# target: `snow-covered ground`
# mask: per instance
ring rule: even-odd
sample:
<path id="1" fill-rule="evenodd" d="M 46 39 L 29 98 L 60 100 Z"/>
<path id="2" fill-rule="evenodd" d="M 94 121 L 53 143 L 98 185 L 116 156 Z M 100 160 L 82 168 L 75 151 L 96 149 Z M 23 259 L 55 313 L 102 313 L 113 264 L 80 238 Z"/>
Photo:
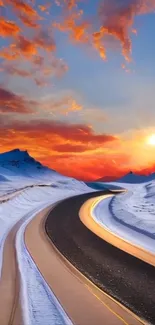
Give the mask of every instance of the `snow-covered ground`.
<path id="1" fill-rule="evenodd" d="M 21 223 L 16 236 L 16 248 L 18 265 L 21 277 L 21 295 L 25 325 L 41 324 L 51 325 L 52 323 L 56 325 L 70 325 L 71 322 L 56 298 L 39 272 L 27 250 L 24 241 L 24 230 L 29 221 L 41 210 L 65 198 L 84 193 L 94 191 L 94 189 L 87 186 L 84 182 L 80 182 L 72 178 L 66 177 L 48 168 L 43 166 L 32 158 L 26 151 L 21 151 L 17 149 L 10 152 L 0 155 L 0 275 L 2 265 L 3 251 L 5 240 L 10 230 L 20 221 Z M 121 182 L 106 184 L 106 188 L 111 187 L 111 184 L 122 188 L 126 188 L 128 192 L 103 200 L 97 205 L 93 211 L 93 216 L 98 223 L 117 234 L 123 238 L 152 252 L 155 253 L 155 181 L 134 183 L 134 178 L 132 174 L 132 183 L 128 182 L 130 177 L 127 176 L 127 183 Z M 96 189 L 101 189 L 101 184 L 99 185 Z"/>
<path id="2" fill-rule="evenodd" d="M 49 325 L 53 324 L 58 325 L 71 325 L 71 322 L 56 298 L 39 272 L 26 248 L 24 241 L 24 230 L 29 221 L 41 210 L 65 198 L 83 193 L 93 191 L 84 183 L 61 175 L 41 165 L 28 155 L 28 153 L 17 150 L 12 152 L 0 155 L 0 242 L 0 275 L 3 261 L 3 251 L 5 240 L 10 230 L 21 220 L 21 224 L 16 236 L 16 248 L 18 265 L 21 277 L 21 295 L 24 319 L 24 325 L 31 325 L 35 324 L 40 325 L 44 324 Z"/>
<path id="3" fill-rule="evenodd" d="M 127 192 L 106 199 L 99 202 L 94 209 L 93 214 L 93 218 L 103 227 L 105 227 L 112 232 L 116 234 L 122 238 L 155 254 L 155 180 L 151 180 L 153 181 L 143 183 L 141 182 L 137 184 L 133 183 L 121 183 L 117 182 L 115 184 L 127 190 Z"/>
<path id="4" fill-rule="evenodd" d="M 61 183 L 67 184 L 68 180 L 77 183 L 77 181 L 73 179 L 63 176 L 53 170 L 41 165 L 41 164 L 33 159 L 26 151 L 21 151 L 16 149 L 14 150 L 0 155 L 0 195 L 1 199 L 4 195 L 13 193 L 18 190 L 28 187 L 36 185 L 48 185 L 55 184 L 56 181 Z"/>

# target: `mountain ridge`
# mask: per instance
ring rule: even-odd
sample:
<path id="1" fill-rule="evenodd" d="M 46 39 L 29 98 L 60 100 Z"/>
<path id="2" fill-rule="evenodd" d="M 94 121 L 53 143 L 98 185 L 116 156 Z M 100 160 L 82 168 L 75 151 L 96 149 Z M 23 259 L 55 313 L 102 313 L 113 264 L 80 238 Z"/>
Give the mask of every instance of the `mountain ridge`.
<path id="1" fill-rule="evenodd" d="M 46 176 L 47 179 L 51 174 L 60 175 L 56 171 L 51 169 L 46 166 L 42 165 L 39 161 L 35 160 L 28 152 L 27 150 L 21 150 L 17 148 L 3 153 L 0 153 L 0 175 L 3 175 L 3 180 L 5 176 L 6 177 L 13 176 L 21 176 L 34 178 L 35 177 Z"/>
<path id="2" fill-rule="evenodd" d="M 95 182 L 110 182 L 127 183 L 140 183 L 147 182 L 151 181 L 155 179 L 155 172 L 151 173 L 148 175 L 138 174 L 132 171 L 131 171 L 119 178 L 107 176 L 96 180 Z"/>
<path id="3" fill-rule="evenodd" d="M 41 163 L 31 156 L 27 150 L 22 150 L 18 148 L 17 148 L 1 153 L 0 154 L 0 176 L 1 174 L 0 180 L 4 179 L 8 176 L 8 172 L 11 173 L 18 175 L 21 175 L 34 177 L 34 175 L 38 175 L 43 173 L 48 175 L 49 172 L 49 174 L 53 173 L 58 175 L 62 175 L 55 170 L 41 164 Z M 152 173 L 148 175 L 143 175 L 137 174 L 132 171 L 131 171 L 119 178 L 117 177 L 108 176 L 102 177 L 94 181 L 96 183 L 102 182 L 105 183 L 113 182 L 128 183 L 140 183 L 150 181 L 155 179 L 155 173 Z"/>

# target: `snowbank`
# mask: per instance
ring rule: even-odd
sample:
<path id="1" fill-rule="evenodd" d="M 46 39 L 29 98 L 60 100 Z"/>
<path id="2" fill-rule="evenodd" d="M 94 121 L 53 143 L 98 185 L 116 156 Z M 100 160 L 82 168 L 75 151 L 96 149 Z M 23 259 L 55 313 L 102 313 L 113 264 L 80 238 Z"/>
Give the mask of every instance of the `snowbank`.
<path id="1" fill-rule="evenodd" d="M 16 252 L 18 265 L 21 277 L 21 291 L 20 293 L 22 301 L 24 325 L 40 325 L 44 324 L 49 325 L 53 324 L 58 325 L 71 325 L 71 322 L 58 301 L 38 270 L 25 246 L 24 239 L 24 230 L 29 221 L 41 210 L 48 206 L 68 197 L 93 191 L 83 183 L 71 178 L 64 177 L 56 173 L 51 173 L 48 178 L 42 176 L 42 184 L 39 186 L 35 184 L 41 183 L 39 179 L 30 180 L 22 176 L 19 178 L 9 175 L 10 181 L 6 183 L 3 179 L 1 183 L 1 193 L 6 201 L 0 203 L 0 272 L 1 274 L 3 251 L 5 240 L 9 232 L 17 222 L 21 221 L 21 225 L 16 236 Z M 47 183 L 51 185 L 46 186 Z M 18 188 L 24 188 L 21 190 Z"/>
<path id="2" fill-rule="evenodd" d="M 93 212 L 93 218 L 102 226 L 113 232 L 120 237 L 136 245 L 141 247 L 150 252 L 155 253 L 155 181 L 141 184 L 122 184 L 122 187 L 128 188 L 128 191 L 123 193 L 101 201 L 98 203 Z"/>

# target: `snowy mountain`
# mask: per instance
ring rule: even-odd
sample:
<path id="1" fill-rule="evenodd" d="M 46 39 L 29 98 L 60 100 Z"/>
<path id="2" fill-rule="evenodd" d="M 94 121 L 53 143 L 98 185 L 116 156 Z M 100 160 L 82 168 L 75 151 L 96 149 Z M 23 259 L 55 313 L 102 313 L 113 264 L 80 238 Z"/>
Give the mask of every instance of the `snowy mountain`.
<path id="1" fill-rule="evenodd" d="M 106 176 L 102 177 L 96 180 L 95 182 L 109 182 L 117 180 L 117 177 L 111 176 Z"/>
<path id="2" fill-rule="evenodd" d="M 31 157 L 27 151 L 23 151 L 18 149 L 14 149 L 14 150 L 0 154 L 0 194 L 13 192 L 20 189 L 28 186 L 43 185 L 48 185 L 57 188 L 65 190 L 72 188 L 73 190 L 78 188 L 89 191 L 88 188 L 84 182 L 77 181 L 76 179 L 64 176 L 53 170 L 43 165 L 32 157 Z"/>
<path id="3" fill-rule="evenodd" d="M 153 173 L 149 175 L 140 175 L 135 173 L 131 171 L 129 173 L 120 178 L 115 179 L 111 177 L 110 176 L 101 178 L 95 181 L 94 183 L 100 184 L 101 182 L 104 183 L 110 182 L 115 183 L 121 183 L 140 184 L 145 182 L 149 182 L 150 181 L 155 180 L 155 173 Z"/>
<path id="4" fill-rule="evenodd" d="M 42 181 L 42 179 L 50 180 L 51 177 L 60 176 L 57 172 L 43 165 L 32 157 L 31 157 L 27 151 L 23 151 L 18 149 L 14 149 L 14 150 L 0 154 L 0 174 L 2 178 L 3 176 L 3 181 L 6 180 L 10 180 L 10 178 L 14 177 L 14 179 L 18 177 L 18 180 L 20 180 L 21 176 L 23 180 L 23 177 L 27 179 L 36 179 Z M 2 180 L 0 177 L 0 181 Z M 61 178 L 63 177 L 62 175 Z"/>
<path id="5" fill-rule="evenodd" d="M 155 180 L 155 173 L 151 173 L 148 177 L 148 181 L 150 181 Z"/>
<path id="6" fill-rule="evenodd" d="M 0 176 L 0 182 L 5 182 L 9 180 L 5 177 L 6 176 L 1 175 Z"/>
<path id="7" fill-rule="evenodd" d="M 54 170 L 50 170 L 49 168 L 42 166 L 40 162 L 36 161 L 33 157 L 31 157 L 27 151 L 22 151 L 18 149 L 14 149 L 14 150 L 0 154 L 0 169 L 1 167 L 13 172 L 20 174 L 31 174 L 32 172 L 38 174 L 40 170 L 41 172 L 44 171 L 56 172 Z M 6 170 L 3 170 L 3 174 L 5 171 Z"/>
<path id="8" fill-rule="evenodd" d="M 138 175 L 134 173 L 132 171 L 130 172 L 121 178 L 117 180 L 117 182 L 122 183 L 132 183 L 130 184 L 138 183 L 140 184 L 141 183 L 149 181 L 148 178 L 148 176 L 142 175 Z"/>

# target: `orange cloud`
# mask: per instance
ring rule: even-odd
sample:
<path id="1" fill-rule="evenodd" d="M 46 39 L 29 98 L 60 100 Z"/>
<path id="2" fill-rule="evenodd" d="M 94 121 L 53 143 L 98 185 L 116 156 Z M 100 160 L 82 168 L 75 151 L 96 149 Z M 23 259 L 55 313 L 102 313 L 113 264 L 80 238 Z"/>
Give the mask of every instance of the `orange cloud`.
<path id="1" fill-rule="evenodd" d="M 73 8 L 77 6 L 78 0 L 64 0 L 64 4 L 65 4 L 68 10 L 72 10 Z"/>
<path id="2" fill-rule="evenodd" d="M 118 140 L 118 138 L 112 135 L 102 134 L 96 134 L 89 126 L 77 124 L 72 124 L 62 123 L 55 121 L 39 120 L 29 121 L 28 123 L 16 120 L 12 123 L 12 127 L 16 132 L 16 134 L 22 132 L 26 134 L 30 134 L 36 137 L 40 134 L 39 138 L 45 135 L 45 139 L 49 137 L 54 140 L 57 139 L 57 144 L 53 140 L 53 149 L 58 145 L 65 145 L 65 152 L 67 152 L 67 145 L 68 147 L 68 152 L 71 152 L 71 146 L 75 146 L 77 145 L 77 148 L 83 145 L 90 145 L 94 146 L 91 148 L 98 148 L 99 145 L 104 145 L 109 142 L 112 142 Z M 70 141 L 72 143 L 66 143 L 66 141 Z M 7 96 L 4 93 L 3 97 Z M 51 141 L 48 142 L 52 145 Z M 9 123 L 8 125 L 8 131 L 9 129 Z M 75 152 L 75 147 L 74 148 L 74 152 Z M 46 138 L 46 134 L 48 135 Z M 0 126 L 1 131 L 2 130 Z"/>
<path id="3" fill-rule="evenodd" d="M 155 170 L 155 162 L 152 154 L 152 160 L 148 161 L 143 160 L 143 166 L 138 166 L 137 158 L 142 152 L 138 150 L 140 139 L 138 136 L 138 140 L 135 145 L 136 134 L 131 144 L 128 140 L 123 141 L 123 150 L 121 139 L 117 139 L 115 135 L 97 134 L 87 125 L 74 124 L 76 125 L 45 120 L 37 120 L 29 121 L 6 119 L 4 114 L 0 116 L 0 142 L 4 144 L 0 151 L 5 151 L 10 150 L 16 147 L 29 151 L 31 155 L 50 167 L 64 174 L 85 180 L 94 180 L 104 176 L 108 176 L 108 180 L 113 178 L 117 178 L 130 171 L 131 169 L 138 173 L 144 173 L 146 174 Z M 133 164 L 133 154 L 137 163 Z M 3 94 L 4 98 L 7 95 Z"/>
<path id="4" fill-rule="evenodd" d="M 17 50 L 18 48 L 20 52 L 24 55 L 33 56 L 37 54 L 37 51 L 36 44 L 22 36 L 19 36 L 17 45 L 16 46 Z"/>
<path id="5" fill-rule="evenodd" d="M 18 147 L 22 149 L 27 149 L 35 158 L 40 160 L 43 163 L 65 174 L 81 178 L 97 177 L 103 175 L 99 173 L 104 171 L 105 167 L 104 167 L 106 156 L 103 155 L 93 159 L 89 149 L 94 150 L 100 146 L 107 148 L 109 142 L 113 142 L 117 139 L 111 135 L 101 134 L 99 135 L 94 132 L 86 125 L 71 125 L 57 122 L 41 121 L 36 120 L 29 122 L 15 121 L 8 122 L 7 126 L 2 123 L 0 125 L 0 141 L 3 141 L 3 150 L 9 150 L 15 147 Z M 100 166 L 102 160 L 102 169 L 98 171 L 99 164 Z M 110 162 L 108 166 L 112 166 Z M 94 174 L 92 173 L 94 168 Z"/>
<path id="6" fill-rule="evenodd" d="M 36 10 L 33 3 L 27 3 L 26 1 L 18 0 L 13 1 L 11 0 L 6 0 L 5 5 L 7 9 L 5 13 L 5 16 L 0 18 L 0 35 L 3 37 L 10 37 L 10 44 L 6 47 L 1 48 L 0 53 L 0 58 L 4 61 L 15 61 L 16 67 L 13 66 L 11 69 L 7 69 L 7 75 L 13 76 L 14 75 L 18 75 L 22 77 L 29 77 L 33 79 L 36 85 L 40 86 L 39 87 L 47 85 L 50 77 L 61 77 L 67 69 L 67 67 L 62 60 L 55 58 L 53 54 L 56 48 L 56 46 L 51 29 L 52 28 L 47 27 L 46 29 L 44 22 L 45 18 L 41 17 L 41 16 Z M 23 60 L 28 60 L 30 64 L 32 69 L 26 73 L 26 71 L 23 71 L 20 67 L 20 63 L 22 66 Z M 10 21 L 6 14 L 12 13 L 13 10 L 13 16 L 16 15 L 15 21 Z M 50 6 L 50 4 L 40 4 L 40 9 L 43 13 L 46 6 L 47 10 Z M 28 28 L 33 28 L 33 32 L 31 34 Z M 37 65 L 41 65 L 39 71 Z M 40 58 L 40 62 L 39 64 L 38 58 Z M 4 68 L 7 65 L 3 65 Z M 47 56 L 47 52 L 48 54 L 48 59 Z"/>
<path id="7" fill-rule="evenodd" d="M 64 0 L 65 8 L 64 12 L 63 17 L 60 22 L 55 22 L 53 26 L 63 32 L 69 33 L 70 39 L 79 42 L 84 42 L 90 44 L 90 42 L 93 46 L 99 53 L 102 59 L 106 60 L 107 45 L 106 41 L 107 37 L 115 38 L 120 44 L 122 48 L 122 53 L 126 61 L 130 63 L 131 59 L 132 43 L 130 34 L 133 33 L 137 35 L 137 32 L 135 28 L 133 28 L 134 20 L 136 16 L 152 12 L 155 10 L 155 0 L 124 0 L 126 1 L 118 0 L 106 0 L 100 4 L 98 12 L 100 13 L 93 20 L 88 18 L 88 22 L 84 21 L 83 11 L 79 9 L 78 5 L 78 1 L 70 1 Z M 98 21 L 100 25 L 100 29 L 96 32 L 96 25 Z"/>
<path id="8" fill-rule="evenodd" d="M 43 104 L 44 109 L 50 111 L 54 113 L 54 112 L 56 113 L 58 111 L 65 115 L 69 113 L 70 112 L 74 112 L 82 110 L 82 106 L 77 103 L 75 99 L 72 98 L 74 97 L 68 96 L 64 96 L 60 99 L 54 99 L 53 97 L 53 100 L 48 100 L 44 103 Z"/>
<path id="9" fill-rule="evenodd" d="M 2 48 L 0 51 L 0 56 L 3 60 L 4 58 L 4 62 L 7 61 L 13 61 L 19 58 L 19 54 L 16 50 L 14 47 L 13 49 L 14 45 L 13 47 L 12 44 L 7 48 Z"/>
<path id="10" fill-rule="evenodd" d="M 23 96 L 15 94 L 12 92 L 8 90 L 1 88 L 0 89 L 0 112 L 6 113 L 10 112 L 19 113 L 31 113 L 33 112 L 32 108 L 34 104 L 34 102 L 32 101 L 27 101 Z"/>
<path id="11" fill-rule="evenodd" d="M 29 47 L 24 47 L 24 50 L 26 54 L 22 61 L 19 49 L 18 50 L 13 47 L 12 48 L 13 52 L 11 56 L 10 54 L 6 49 L 0 52 L 0 57 L 7 57 L 7 61 L 4 61 L 1 65 L 1 71 L 4 71 L 6 76 L 12 77 L 17 76 L 25 78 L 31 78 L 35 84 L 39 87 L 43 87 L 47 85 L 48 85 L 50 79 L 51 82 L 51 78 L 55 77 L 60 78 L 66 72 L 68 68 L 64 61 L 62 60 L 56 59 L 55 57 L 50 55 L 50 59 L 43 57 L 39 55 L 32 55 L 26 53 L 31 53 L 31 48 L 33 52 L 33 48 Z M 27 69 L 23 69 L 22 67 L 24 63 L 27 65 Z M 72 103 L 72 109 L 74 105 Z M 12 61 L 10 62 L 8 64 L 8 61 Z"/>
<path id="12" fill-rule="evenodd" d="M 0 17 L 0 36 L 3 37 L 9 37 L 18 36 L 16 35 L 20 32 L 20 28 L 15 22 L 11 21 L 8 21 L 6 20 L 2 17 Z"/>
<path id="13" fill-rule="evenodd" d="M 40 10 L 40 11 L 48 13 L 48 9 L 52 6 L 50 5 L 52 4 L 48 3 L 44 5 L 40 5 L 38 6 Z"/>
<path id="14" fill-rule="evenodd" d="M 89 149 L 88 145 L 84 145 L 67 143 L 65 144 L 60 144 L 52 146 L 52 149 L 59 152 L 64 153 L 68 153 L 72 152 L 70 153 L 84 152 L 89 150 Z M 64 154 L 63 157 L 64 159 Z"/>
<path id="15" fill-rule="evenodd" d="M 131 55 L 132 45 L 130 36 L 130 32 L 133 31 L 136 33 L 136 30 L 132 28 L 134 21 L 135 16 L 143 14 L 154 11 L 155 7 L 155 0 L 128 0 L 124 1 L 118 0 L 105 0 L 103 4 L 100 7 L 99 15 L 101 24 L 101 27 L 98 33 L 93 36 L 97 36 L 98 43 L 102 44 L 101 43 L 106 35 L 112 36 L 119 41 L 122 47 L 122 53 L 127 62 L 131 60 Z M 101 44 L 101 57 L 104 51 L 104 57 L 106 56 L 106 52 Z M 99 44 L 97 45 L 99 51 L 100 52 Z"/>
<path id="16" fill-rule="evenodd" d="M 22 95 L 16 94 L 9 90 L 1 87 L 0 90 L 0 112 L 7 113 L 11 112 L 18 113 L 31 113 L 35 114 L 39 108 L 40 109 L 47 114 L 51 114 L 50 113 L 53 115 L 58 114 L 67 114 L 70 112 L 74 112 L 78 111 L 82 109 L 82 106 L 79 105 L 73 97 L 69 96 L 63 96 L 60 98 L 61 99 L 52 97 L 37 101 L 30 98 L 26 98 L 26 97 Z M 19 70 L 13 69 L 14 70 L 10 72 L 21 76 L 27 76 L 27 72 L 23 70 Z M 41 86 L 43 81 L 35 79 L 36 83 L 40 83 L 39 85 Z M 12 69 L 12 67 L 9 68 Z"/>
<path id="17" fill-rule="evenodd" d="M 34 17 L 38 16 L 38 14 L 34 8 L 33 9 L 32 5 L 30 5 L 24 1 L 20 0 L 14 0 L 12 3 L 12 0 L 7 0 L 8 2 L 9 3 L 14 6 L 12 7 L 16 10 L 24 12 L 26 15 L 30 16 L 34 16 Z"/>
<path id="18" fill-rule="evenodd" d="M 20 13 L 19 17 L 23 24 L 25 24 L 27 27 L 37 29 L 35 28 L 39 28 L 39 24 L 35 21 L 25 15 L 21 14 Z"/>
<path id="19" fill-rule="evenodd" d="M 56 49 L 56 45 L 54 40 L 53 37 L 52 32 L 47 30 L 44 30 L 40 31 L 34 39 L 34 41 L 37 47 L 42 48 L 47 51 L 54 51 Z"/>
<path id="20" fill-rule="evenodd" d="M 2 14 L 0 18 L 0 36 L 7 37 L 10 42 L 9 47 L 0 49 L 0 56 L 2 60 L 21 60 L 26 59 L 30 61 L 32 65 L 37 65 L 37 58 L 42 54 L 43 58 L 48 53 L 48 65 L 41 70 L 42 76 L 39 83 L 38 76 L 34 75 L 34 81 L 39 86 L 49 83 L 47 79 L 51 76 L 60 77 L 67 69 L 66 65 L 60 64 L 60 60 L 54 58 L 53 53 L 56 53 L 57 43 L 54 38 L 53 27 L 57 28 L 61 32 L 66 32 L 71 40 L 78 43 L 85 43 L 90 47 L 91 44 L 99 53 L 102 59 L 106 60 L 107 45 L 106 41 L 107 37 L 116 39 L 121 45 L 123 55 L 127 61 L 131 61 L 131 54 L 132 46 L 130 33 L 137 33 L 133 26 L 135 16 L 151 12 L 155 9 L 155 0 L 128 0 L 124 1 L 120 0 L 106 0 L 101 4 L 97 14 L 95 14 L 93 18 L 88 16 L 87 22 L 85 19 L 85 13 L 80 8 L 80 1 L 76 0 L 68 0 L 56 1 L 51 5 L 60 7 L 60 15 L 58 15 L 55 22 L 50 26 L 44 22 L 46 21 L 45 13 L 51 4 L 49 3 L 45 4 L 43 0 L 39 2 L 39 6 L 36 7 L 34 1 L 29 2 L 20 0 L 5 0 L 1 0 L 0 5 L 6 7 L 5 16 Z M 10 15 L 15 18 L 11 22 L 9 19 Z M 97 32 L 96 28 L 99 23 L 101 27 Z M 124 69 L 129 73 L 129 69 Z M 31 34 L 30 29 L 33 29 Z"/>
<path id="21" fill-rule="evenodd" d="M 75 42 L 80 42 L 87 43 L 89 40 L 88 33 L 88 29 L 90 25 L 91 24 L 85 21 L 82 21 L 83 13 L 83 11 L 77 9 L 72 12 L 67 10 L 61 22 L 55 22 L 51 25 L 56 28 L 60 31 L 69 33 L 70 39 Z M 71 7 L 69 6 L 70 10 L 72 8 L 72 4 Z"/>

